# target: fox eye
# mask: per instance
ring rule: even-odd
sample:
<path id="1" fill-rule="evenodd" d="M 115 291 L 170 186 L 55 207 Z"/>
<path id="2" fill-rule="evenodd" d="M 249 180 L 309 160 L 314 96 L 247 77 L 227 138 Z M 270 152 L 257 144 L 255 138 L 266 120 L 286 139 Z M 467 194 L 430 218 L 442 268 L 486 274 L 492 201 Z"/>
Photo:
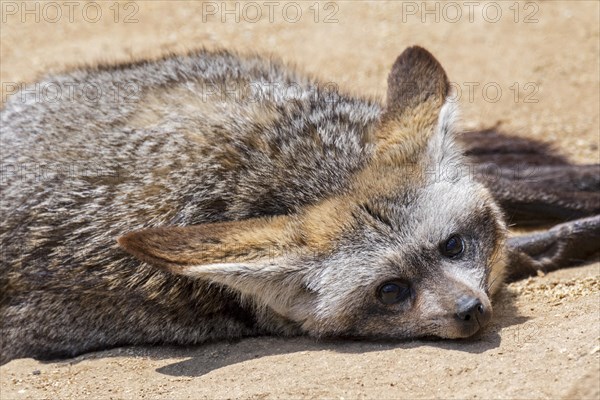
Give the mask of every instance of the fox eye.
<path id="1" fill-rule="evenodd" d="M 400 281 L 394 281 L 390 282 L 387 282 L 380 286 L 378 291 L 378 295 L 381 302 L 388 305 L 395 304 L 399 302 L 403 301 L 410 297 L 411 292 L 408 284 Z"/>
<path id="2" fill-rule="evenodd" d="M 464 248 L 464 241 L 459 235 L 455 234 L 449 237 L 446 241 L 441 244 L 441 253 L 446 257 L 450 258 L 454 258 L 458 256 L 463 252 Z"/>

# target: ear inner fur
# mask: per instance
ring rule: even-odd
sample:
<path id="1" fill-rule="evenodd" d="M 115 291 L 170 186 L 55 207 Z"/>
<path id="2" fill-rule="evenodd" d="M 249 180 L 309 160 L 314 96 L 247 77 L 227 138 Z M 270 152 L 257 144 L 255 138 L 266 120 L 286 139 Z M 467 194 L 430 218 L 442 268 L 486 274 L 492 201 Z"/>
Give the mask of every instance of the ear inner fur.
<path id="1" fill-rule="evenodd" d="M 294 245 L 297 240 L 294 236 L 289 217 L 281 216 L 240 221 L 206 224 L 183 227 L 165 227 L 142 230 L 126 234 L 118 239 L 119 245 L 129 253 L 144 261 L 165 267 L 175 272 L 184 266 L 214 263 L 251 261 L 276 255 L 284 247 Z"/>

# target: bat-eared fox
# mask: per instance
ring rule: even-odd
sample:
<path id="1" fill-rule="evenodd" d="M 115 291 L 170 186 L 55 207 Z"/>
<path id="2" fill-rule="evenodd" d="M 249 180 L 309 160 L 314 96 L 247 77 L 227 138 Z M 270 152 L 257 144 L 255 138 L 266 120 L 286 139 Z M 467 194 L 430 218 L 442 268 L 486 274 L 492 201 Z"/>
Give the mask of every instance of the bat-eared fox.
<path id="1" fill-rule="evenodd" d="M 324 83 L 270 58 L 219 51 L 202 51 L 127 64 L 83 68 L 42 80 L 11 95 L 1 111 L 1 256 L 0 279 L 1 363 L 20 357 L 53 358 L 129 344 L 196 344 L 210 340 L 259 335 L 402 339 L 422 337 L 467 338 L 484 329 L 492 316 L 493 296 L 504 281 L 575 264 L 596 254 L 599 246 L 600 181 L 598 165 L 574 165 L 545 144 L 505 134 L 494 128 L 473 132 L 459 132 L 455 124 L 457 112 L 449 80 L 439 62 L 425 49 L 416 46 L 407 48 L 394 62 L 389 75 L 385 102 L 349 94 L 331 83 Z M 556 226 L 541 232 L 508 238 L 507 226 Z"/>

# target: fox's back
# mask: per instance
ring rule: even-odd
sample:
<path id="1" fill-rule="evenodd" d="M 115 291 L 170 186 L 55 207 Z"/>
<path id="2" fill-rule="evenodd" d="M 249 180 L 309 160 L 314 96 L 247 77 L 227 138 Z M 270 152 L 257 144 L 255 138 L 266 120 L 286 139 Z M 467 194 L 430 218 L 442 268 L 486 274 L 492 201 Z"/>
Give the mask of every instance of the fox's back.
<path id="1" fill-rule="evenodd" d="M 334 84 L 319 84 L 274 61 L 256 57 L 241 58 L 225 52 L 202 52 L 122 66 L 81 70 L 47 79 L 11 97 L 2 113 L 3 177 L 2 182 L 4 199 L 38 197 L 41 188 L 69 192 L 91 190 L 95 199 L 102 196 L 105 188 L 114 194 L 128 193 L 128 207 L 137 206 L 134 188 L 143 193 L 143 203 L 161 207 L 162 203 L 170 203 L 169 195 L 186 196 L 187 209 L 162 210 L 163 221 L 185 224 L 286 212 L 295 205 L 308 203 L 342 187 L 349 173 L 358 170 L 370 153 L 364 137 L 381 112 L 379 104 L 337 94 Z M 115 195 L 112 204 L 120 201 Z"/>

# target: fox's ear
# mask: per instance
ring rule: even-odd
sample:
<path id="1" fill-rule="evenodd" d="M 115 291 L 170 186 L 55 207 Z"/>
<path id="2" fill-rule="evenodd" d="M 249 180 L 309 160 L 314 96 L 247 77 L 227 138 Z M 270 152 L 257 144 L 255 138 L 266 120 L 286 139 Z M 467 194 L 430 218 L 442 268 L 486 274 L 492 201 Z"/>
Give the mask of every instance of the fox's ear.
<path id="1" fill-rule="evenodd" d="M 243 295 L 254 299 L 259 304 L 271 306 L 276 312 L 294 319 L 299 318 L 300 310 L 294 308 L 294 302 L 299 301 L 307 302 L 300 259 L 312 254 L 305 246 L 295 227 L 296 222 L 292 216 L 278 216 L 231 222 L 215 223 L 184 227 L 164 227 L 147 229 L 133 232 L 118 238 L 119 245 L 125 250 L 139 259 L 162 268 L 170 272 L 224 285 Z"/>
<path id="2" fill-rule="evenodd" d="M 253 264 L 259 262 L 266 262 L 271 258 L 275 258 L 283 249 L 294 246 L 294 230 L 289 217 L 281 216 L 217 223 L 213 223 L 181 227 L 176 226 L 152 228 L 131 232 L 117 239 L 120 246 L 128 252 L 141 260 L 161 267 L 172 272 L 193 276 L 197 274 L 203 274 L 203 269 L 196 266 L 216 264 Z"/>
<path id="3" fill-rule="evenodd" d="M 422 47 L 414 46 L 406 49 L 396 60 L 388 77 L 387 101 L 386 118 L 401 118 L 403 113 L 413 113 L 415 109 L 421 107 L 425 103 L 429 103 L 434 110 L 436 115 L 449 93 L 450 87 L 445 71 L 435 57 Z"/>
<path id="4" fill-rule="evenodd" d="M 379 154 L 385 154 L 393 159 L 407 161 L 414 155 L 421 153 L 432 136 L 438 123 L 440 112 L 450 92 L 450 85 L 444 70 L 438 61 L 426 50 L 417 46 L 407 48 L 396 60 L 388 77 L 387 101 L 386 108 L 382 116 L 381 125 L 375 134 L 375 138 Z"/>

